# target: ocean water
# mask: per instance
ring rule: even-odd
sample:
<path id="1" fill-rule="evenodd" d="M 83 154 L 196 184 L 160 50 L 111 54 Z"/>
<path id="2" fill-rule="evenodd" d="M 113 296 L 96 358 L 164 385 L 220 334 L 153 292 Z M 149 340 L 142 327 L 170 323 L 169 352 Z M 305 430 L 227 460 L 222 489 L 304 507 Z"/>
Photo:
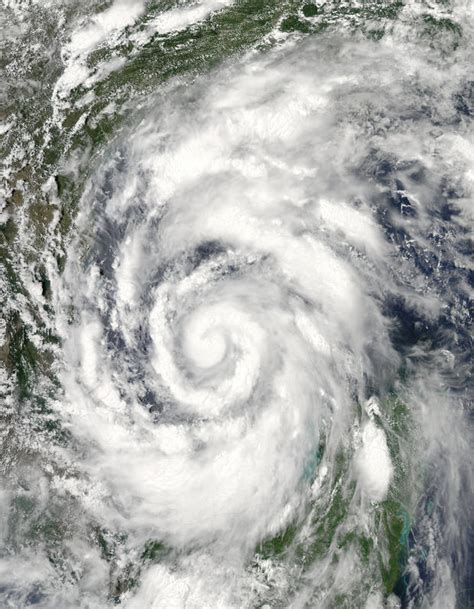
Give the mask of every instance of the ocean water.
<path id="1" fill-rule="evenodd" d="M 474 606 L 472 344 L 472 250 L 474 167 L 474 9 L 464 0 L 300 2 L 295 0 L 2 0 L 0 5 L 1 287 L 0 362 L 0 608 L 163 609 L 470 609 Z"/>

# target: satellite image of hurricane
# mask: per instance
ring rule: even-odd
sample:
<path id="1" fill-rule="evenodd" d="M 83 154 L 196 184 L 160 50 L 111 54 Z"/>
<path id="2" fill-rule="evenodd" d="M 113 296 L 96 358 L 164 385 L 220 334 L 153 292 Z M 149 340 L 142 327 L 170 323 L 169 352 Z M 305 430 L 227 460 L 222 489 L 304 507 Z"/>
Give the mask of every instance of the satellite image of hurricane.
<path id="1" fill-rule="evenodd" d="M 474 197 L 474 0 L 0 0 L 0 609 L 474 609 L 474 402 L 472 326 Z"/>

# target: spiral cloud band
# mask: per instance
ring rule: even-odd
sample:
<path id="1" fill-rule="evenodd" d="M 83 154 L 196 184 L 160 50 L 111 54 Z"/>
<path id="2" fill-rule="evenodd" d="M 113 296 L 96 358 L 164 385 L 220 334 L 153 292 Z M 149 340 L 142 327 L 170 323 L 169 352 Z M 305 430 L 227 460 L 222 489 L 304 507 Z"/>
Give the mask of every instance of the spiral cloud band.
<path id="1" fill-rule="evenodd" d="M 437 316 L 442 303 L 422 288 L 422 274 L 412 265 L 410 280 L 400 279 L 409 262 L 401 260 L 389 231 L 405 225 L 416 240 L 428 221 L 427 212 L 435 187 L 416 173 L 438 161 L 429 152 L 430 127 L 423 116 L 416 117 L 416 137 L 406 118 L 421 102 L 411 82 L 430 68 L 406 54 L 393 63 L 393 49 L 380 51 L 324 40 L 226 68 L 184 89 L 177 81 L 148 105 L 131 133 L 117 144 L 113 157 L 99 170 L 84 197 L 78 223 L 82 236 L 91 225 L 83 258 L 70 259 L 60 298 L 71 298 L 80 314 L 66 348 L 70 364 L 63 378 L 68 400 L 67 416 L 87 453 L 81 466 L 95 481 L 86 506 L 100 519 L 105 510 L 110 521 L 142 541 L 154 537 L 176 551 L 192 548 L 193 558 L 182 556 L 174 567 L 152 567 L 130 607 L 211 607 L 250 606 L 257 591 L 245 564 L 262 539 L 274 537 L 291 524 L 313 518 L 336 477 L 336 456 L 341 447 L 352 454 L 342 483 L 356 489 L 349 507 L 356 527 L 371 532 L 373 506 L 387 498 L 395 470 L 377 403 L 395 383 L 401 360 L 389 337 L 393 323 L 385 303 L 400 296 L 427 318 Z M 390 171 L 408 184 L 409 192 L 397 210 L 385 195 Z M 355 404 L 367 404 L 365 418 L 354 432 Z M 288 594 L 291 586 L 283 573 L 274 573 L 281 595 Z M 342 560 L 348 571 L 364 571 L 349 551 Z M 321 43 L 332 48 L 335 61 L 321 60 Z M 328 563 L 335 589 L 343 588 L 337 568 Z M 295 608 L 304 604 L 308 590 L 296 594 Z M 445 148 L 453 145 L 448 132 L 439 144 Z M 383 77 L 373 66 L 384 62 Z"/>
<path id="2" fill-rule="evenodd" d="M 67 30 L 47 60 L 59 67 L 48 90 L 49 113 L 30 147 L 44 171 L 40 180 L 30 166 L 17 173 L 27 185 L 0 214 L 11 250 L 22 250 L 7 269 L 11 334 L 1 324 L 2 347 L 18 370 L 0 368 L 7 431 L 0 431 L 3 470 L 0 492 L 0 605 L 14 608 L 159 609 L 468 609 L 472 593 L 472 450 L 470 289 L 473 172 L 471 63 L 466 40 L 472 32 L 472 17 L 463 2 L 313 2 L 205 0 L 156 3 L 142 0 L 78 3 L 59 9 L 53 0 L 44 8 L 45 22 Z M 18 37 L 38 3 L 10 3 L 18 19 Z M 5 126 L 0 115 L 0 129 L 20 133 L 19 122 Z M 19 207 L 14 231 L 9 224 L 12 204 Z M 12 146 L 11 167 L 24 153 Z"/>

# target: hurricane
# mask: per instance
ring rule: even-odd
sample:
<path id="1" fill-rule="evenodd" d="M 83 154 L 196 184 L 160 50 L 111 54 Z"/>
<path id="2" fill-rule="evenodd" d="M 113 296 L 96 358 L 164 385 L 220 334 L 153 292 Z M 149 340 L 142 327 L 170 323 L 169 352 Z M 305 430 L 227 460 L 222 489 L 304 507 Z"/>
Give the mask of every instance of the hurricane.
<path id="1" fill-rule="evenodd" d="M 48 2 L 4 0 L 0 20 L 2 100 L 2 262 L 0 604 L 4 608 L 165 609 L 469 609 L 474 601 L 473 488 L 472 348 L 473 38 L 473 7 L 465 1 L 309 2 L 250 0 L 152 1 L 136 0 Z"/>

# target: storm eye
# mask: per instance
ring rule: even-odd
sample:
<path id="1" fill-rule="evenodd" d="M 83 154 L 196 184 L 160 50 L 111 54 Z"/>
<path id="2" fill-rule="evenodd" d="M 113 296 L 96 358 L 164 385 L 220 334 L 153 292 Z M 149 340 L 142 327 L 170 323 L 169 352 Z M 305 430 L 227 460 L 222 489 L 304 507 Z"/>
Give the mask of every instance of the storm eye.
<path id="1" fill-rule="evenodd" d="M 200 244 L 196 247 L 193 253 L 190 257 L 193 262 L 195 262 L 196 266 L 201 262 L 205 262 L 211 258 L 218 255 L 226 252 L 225 246 L 221 243 L 217 241 L 208 241 Z"/>

